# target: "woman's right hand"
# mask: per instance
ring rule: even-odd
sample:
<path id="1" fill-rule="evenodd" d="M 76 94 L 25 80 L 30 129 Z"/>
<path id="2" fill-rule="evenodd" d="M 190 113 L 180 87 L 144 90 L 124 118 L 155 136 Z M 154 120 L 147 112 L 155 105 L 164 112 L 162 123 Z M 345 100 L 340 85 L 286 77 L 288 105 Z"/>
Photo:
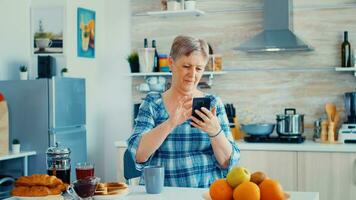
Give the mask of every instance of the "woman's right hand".
<path id="1" fill-rule="evenodd" d="M 185 96 L 178 101 L 178 105 L 169 112 L 169 117 L 168 121 L 175 127 L 181 124 L 190 118 L 192 113 L 192 102 L 193 98 L 190 96 Z"/>

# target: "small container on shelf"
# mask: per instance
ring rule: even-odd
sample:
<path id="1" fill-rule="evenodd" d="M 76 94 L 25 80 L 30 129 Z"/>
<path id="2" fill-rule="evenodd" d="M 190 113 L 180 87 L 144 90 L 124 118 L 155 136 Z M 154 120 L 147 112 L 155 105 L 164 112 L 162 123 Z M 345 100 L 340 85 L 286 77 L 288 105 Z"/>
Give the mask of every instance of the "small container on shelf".
<path id="1" fill-rule="evenodd" d="M 180 3 L 175 0 L 168 0 L 167 5 L 167 10 L 170 11 L 174 11 L 181 10 L 181 6 Z"/>
<path id="2" fill-rule="evenodd" d="M 159 60 L 160 72 L 168 72 L 170 71 L 169 66 L 169 58 L 167 54 L 159 54 Z"/>

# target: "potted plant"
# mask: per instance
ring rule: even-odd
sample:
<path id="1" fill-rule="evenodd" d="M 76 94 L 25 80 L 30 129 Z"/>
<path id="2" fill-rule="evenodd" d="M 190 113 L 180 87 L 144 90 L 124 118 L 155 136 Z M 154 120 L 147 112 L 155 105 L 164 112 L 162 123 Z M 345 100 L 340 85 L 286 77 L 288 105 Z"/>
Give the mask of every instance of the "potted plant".
<path id="1" fill-rule="evenodd" d="M 61 71 L 61 75 L 62 77 L 66 77 L 68 70 L 66 67 L 64 68 L 62 68 Z"/>
<path id="2" fill-rule="evenodd" d="M 39 51 L 45 51 L 45 48 L 50 47 L 52 43 L 51 39 L 52 37 L 52 33 L 48 32 L 45 32 L 42 24 L 42 20 L 39 20 L 39 28 L 38 32 L 36 32 L 34 36 L 36 45 L 39 49 Z"/>
<path id="3" fill-rule="evenodd" d="M 20 141 L 17 139 L 13 139 L 12 144 L 12 152 L 15 153 L 20 153 Z"/>
<path id="4" fill-rule="evenodd" d="M 131 70 L 132 73 L 139 72 L 139 66 L 140 68 L 139 62 L 139 58 L 138 53 L 137 51 L 133 51 L 127 58 L 128 63 L 129 62 Z"/>
<path id="5" fill-rule="evenodd" d="M 25 65 L 21 65 L 19 69 L 20 71 L 20 80 L 27 80 L 28 78 L 28 71 L 26 66 Z"/>

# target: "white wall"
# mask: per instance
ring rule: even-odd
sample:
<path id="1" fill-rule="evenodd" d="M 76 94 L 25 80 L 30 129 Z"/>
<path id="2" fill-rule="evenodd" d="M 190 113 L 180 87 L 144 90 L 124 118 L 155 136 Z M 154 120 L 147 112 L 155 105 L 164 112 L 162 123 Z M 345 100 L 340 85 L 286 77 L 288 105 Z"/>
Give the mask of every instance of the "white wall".
<path id="1" fill-rule="evenodd" d="M 129 73 L 129 67 L 125 59 L 130 50 L 130 13 L 129 0 L 106 0 L 102 1 L 88 0 L 49 1 L 45 0 L 0 0 L 0 21 L 2 25 L 0 35 L 0 80 L 18 79 L 18 65 L 25 64 L 32 66 L 32 78 L 36 77 L 36 62 L 31 50 L 30 6 L 59 5 L 65 6 L 64 56 L 59 56 L 60 65 L 67 65 L 71 77 L 82 77 L 86 79 L 87 105 L 87 128 L 88 160 L 95 163 L 95 174 L 105 180 L 117 180 L 117 152 L 114 146 L 114 141 L 128 138 L 131 131 L 131 78 L 123 74 Z M 95 44 L 95 59 L 77 57 L 77 10 L 78 6 L 96 11 Z"/>
<path id="2" fill-rule="evenodd" d="M 30 10 L 29 12 L 30 1 L 18 0 L 1 0 L 0 3 L 0 67 L 0 80 L 19 79 L 19 71 L 18 69 L 20 65 L 24 65 L 28 66 L 31 61 L 29 47 L 30 49 Z"/>
<path id="3" fill-rule="evenodd" d="M 68 18 L 67 23 L 67 42 L 68 46 L 67 57 L 67 66 L 69 67 L 70 75 L 86 77 L 88 94 L 87 103 L 88 151 L 89 159 L 95 162 L 97 175 L 108 181 L 117 179 L 117 151 L 114 146 L 114 141 L 121 139 L 127 138 L 131 131 L 131 79 L 123 74 L 128 73 L 129 68 L 125 58 L 128 54 L 130 50 L 130 13 L 129 0 L 118 1 L 114 0 L 97 1 L 93 0 L 85 0 L 80 1 L 68 1 L 67 10 L 67 14 Z M 95 44 L 96 51 L 95 59 L 81 58 L 77 58 L 76 46 L 77 42 L 76 33 L 76 17 L 77 7 L 82 7 L 96 11 L 96 24 L 95 31 L 96 39 Z"/>
<path id="4" fill-rule="evenodd" d="M 105 173 L 105 178 L 108 180 L 115 180 L 117 176 L 121 180 L 123 180 L 123 174 L 116 174 L 116 170 L 118 167 L 118 162 L 123 162 L 118 160 L 117 150 L 114 146 L 114 141 L 126 139 L 130 136 L 131 132 L 132 111 L 131 100 L 131 78 L 125 75 L 129 73 L 129 66 L 126 60 L 126 58 L 130 51 L 131 46 L 130 29 L 131 20 L 130 19 L 130 0 L 105 0 L 106 4 L 106 30 L 105 34 L 106 40 L 106 55 L 101 67 L 100 80 L 101 85 L 102 109 L 103 113 L 105 114 L 102 119 L 102 126 L 101 133 L 105 135 L 104 145 Z"/>

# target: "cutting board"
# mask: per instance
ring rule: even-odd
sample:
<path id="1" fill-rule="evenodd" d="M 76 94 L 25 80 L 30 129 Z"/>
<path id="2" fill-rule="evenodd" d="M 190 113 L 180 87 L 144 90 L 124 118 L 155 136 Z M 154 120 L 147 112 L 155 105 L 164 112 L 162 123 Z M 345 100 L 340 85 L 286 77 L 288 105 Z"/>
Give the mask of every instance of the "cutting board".
<path id="1" fill-rule="evenodd" d="M 8 111 L 7 102 L 5 101 L 0 101 L 0 155 L 8 154 L 9 146 L 9 122 Z"/>

